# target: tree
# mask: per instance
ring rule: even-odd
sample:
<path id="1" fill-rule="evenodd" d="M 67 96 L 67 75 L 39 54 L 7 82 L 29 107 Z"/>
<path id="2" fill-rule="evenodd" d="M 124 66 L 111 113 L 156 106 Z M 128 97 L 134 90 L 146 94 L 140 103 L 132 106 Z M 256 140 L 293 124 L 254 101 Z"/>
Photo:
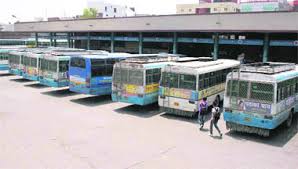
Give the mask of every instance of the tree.
<path id="1" fill-rule="evenodd" d="M 83 12 L 83 16 L 81 17 L 86 18 L 96 18 L 97 14 L 97 10 L 94 8 L 85 8 Z"/>

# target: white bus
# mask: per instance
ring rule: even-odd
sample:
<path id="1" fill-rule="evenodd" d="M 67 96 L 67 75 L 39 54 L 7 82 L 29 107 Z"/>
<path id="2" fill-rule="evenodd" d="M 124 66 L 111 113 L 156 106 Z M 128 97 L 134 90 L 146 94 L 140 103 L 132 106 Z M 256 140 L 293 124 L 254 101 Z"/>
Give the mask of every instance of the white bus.
<path id="1" fill-rule="evenodd" d="M 274 129 L 284 122 L 288 128 L 291 126 L 293 115 L 298 109 L 298 65 L 287 63 L 255 63 L 241 66 L 240 70 L 229 74 L 227 78 L 227 89 L 225 93 L 224 104 L 225 111 L 224 112 L 224 118 L 227 128 L 235 131 L 253 133 L 264 136 L 269 136 L 270 130 Z"/>
<path id="2" fill-rule="evenodd" d="M 197 115 L 198 107 L 201 100 L 205 97 L 207 97 L 207 100 L 210 106 L 214 100 L 218 102 L 223 98 L 225 87 L 226 75 L 234 68 L 239 66 L 241 62 L 234 60 L 220 59 L 216 61 L 199 61 L 183 63 L 172 63 L 166 66 L 162 70 L 162 76 L 160 84 L 159 93 L 159 98 L 158 102 L 160 107 L 167 113 L 172 114 L 183 116 L 187 116 L 192 117 Z"/>

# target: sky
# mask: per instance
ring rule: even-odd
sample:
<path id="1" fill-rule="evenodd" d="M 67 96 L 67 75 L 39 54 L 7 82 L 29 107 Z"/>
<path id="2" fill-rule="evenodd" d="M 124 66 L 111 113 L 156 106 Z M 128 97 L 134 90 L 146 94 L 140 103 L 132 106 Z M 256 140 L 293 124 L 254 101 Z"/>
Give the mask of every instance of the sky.
<path id="1" fill-rule="evenodd" d="M 0 23 L 13 23 L 18 20 L 23 21 L 31 21 L 38 17 L 69 17 L 78 15 L 82 15 L 83 10 L 87 5 L 87 0 L 0 0 Z M 138 14 L 174 14 L 176 9 L 176 3 L 196 3 L 200 0 L 106 0 L 106 2 L 114 4 L 119 4 L 135 7 Z M 12 17 L 12 15 L 16 15 L 17 19 Z"/>

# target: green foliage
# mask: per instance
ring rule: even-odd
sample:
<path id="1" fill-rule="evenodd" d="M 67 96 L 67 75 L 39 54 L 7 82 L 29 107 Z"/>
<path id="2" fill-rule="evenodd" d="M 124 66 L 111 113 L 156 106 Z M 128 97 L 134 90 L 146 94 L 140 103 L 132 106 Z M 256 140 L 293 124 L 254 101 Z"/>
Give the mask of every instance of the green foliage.
<path id="1" fill-rule="evenodd" d="M 83 14 L 82 18 L 96 18 L 97 12 L 98 11 L 94 8 L 85 8 L 83 12 Z"/>

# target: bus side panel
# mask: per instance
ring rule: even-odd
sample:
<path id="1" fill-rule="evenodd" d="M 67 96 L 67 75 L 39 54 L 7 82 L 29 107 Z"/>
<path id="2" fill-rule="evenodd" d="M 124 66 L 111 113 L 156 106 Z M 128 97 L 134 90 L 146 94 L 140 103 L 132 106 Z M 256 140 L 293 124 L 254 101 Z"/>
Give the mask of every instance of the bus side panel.
<path id="1" fill-rule="evenodd" d="M 89 94 L 90 90 L 89 92 L 90 89 L 86 87 L 86 80 L 88 75 L 87 71 L 88 69 L 90 74 L 90 60 L 84 59 L 86 64 L 86 67 L 84 68 L 75 67 L 69 66 L 69 86 L 70 91 L 72 91 L 78 93 Z"/>

